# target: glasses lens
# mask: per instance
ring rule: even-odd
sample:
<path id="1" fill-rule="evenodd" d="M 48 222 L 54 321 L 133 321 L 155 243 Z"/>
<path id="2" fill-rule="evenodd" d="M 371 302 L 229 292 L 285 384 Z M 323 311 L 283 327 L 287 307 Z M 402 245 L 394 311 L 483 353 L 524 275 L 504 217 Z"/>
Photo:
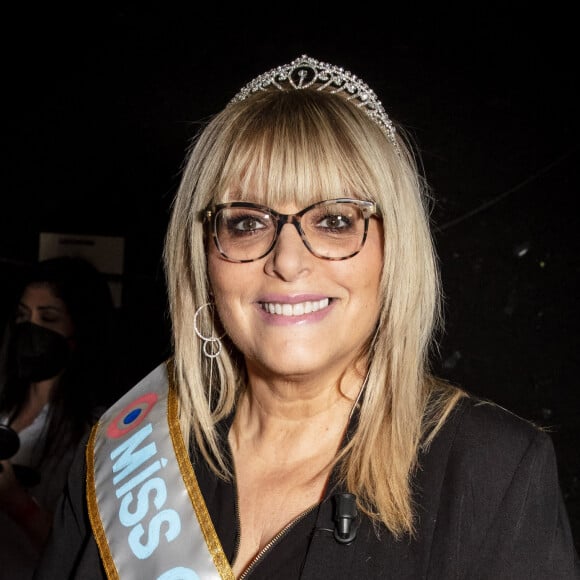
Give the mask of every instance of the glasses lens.
<path id="1" fill-rule="evenodd" d="M 301 223 L 305 236 L 313 251 L 318 257 L 333 259 L 338 259 L 350 257 L 361 249 L 365 233 L 365 219 L 360 207 L 356 203 L 348 202 L 325 202 L 314 207 L 302 216 Z"/>
<path id="2" fill-rule="evenodd" d="M 276 235 L 276 225 L 274 217 L 266 211 L 254 208 L 240 207 L 220 208 L 215 217 L 215 232 L 220 251 L 230 259 L 239 261 L 254 260 L 260 257 L 268 251 Z"/>

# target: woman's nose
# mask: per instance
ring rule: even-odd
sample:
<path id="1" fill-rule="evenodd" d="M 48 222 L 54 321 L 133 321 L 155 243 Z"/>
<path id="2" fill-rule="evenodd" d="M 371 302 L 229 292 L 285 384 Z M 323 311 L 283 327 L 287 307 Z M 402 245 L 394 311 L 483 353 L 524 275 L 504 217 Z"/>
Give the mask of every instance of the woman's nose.
<path id="1" fill-rule="evenodd" d="M 41 313 L 35 310 L 32 310 L 29 317 L 28 321 L 34 324 L 41 326 L 43 326 L 43 322 L 42 318 Z"/>
<path id="2" fill-rule="evenodd" d="M 291 223 L 287 223 L 282 227 L 275 245 L 268 259 L 268 267 L 274 273 L 286 280 L 292 280 L 308 269 L 311 262 L 312 255 L 305 245 L 296 227 Z"/>

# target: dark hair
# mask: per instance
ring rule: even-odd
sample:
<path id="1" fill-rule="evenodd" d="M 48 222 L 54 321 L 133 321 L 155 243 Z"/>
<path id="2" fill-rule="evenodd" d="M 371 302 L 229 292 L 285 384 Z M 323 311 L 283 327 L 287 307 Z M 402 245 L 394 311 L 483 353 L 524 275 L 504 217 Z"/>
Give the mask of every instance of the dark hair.
<path id="1" fill-rule="evenodd" d="M 53 454 L 63 447 L 79 441 L 89 425 L 93 423 L 100 413 L 115 397 L 118 380 L 114 341 L 116 322 L 116 314 L 109 286 L 104 276 L 89 262 L 83 258 L 66 256 L 41 261 L 24 270 L 16 297 L 17 302 L 27 287 L 38 284 L 47 285 L 55 295 L 65 303 L 75 328 L 75 348 L 63 373 L 51 395 L 51 413 L 41 456 Z M 26 401 L 29 385 L 18 379 L 13 368 L 10 339 L 14 325 L 14 320 L 10 320 L 7 325 L 2 352 L 0 383 L 0 412 L 14 417 Z"/>

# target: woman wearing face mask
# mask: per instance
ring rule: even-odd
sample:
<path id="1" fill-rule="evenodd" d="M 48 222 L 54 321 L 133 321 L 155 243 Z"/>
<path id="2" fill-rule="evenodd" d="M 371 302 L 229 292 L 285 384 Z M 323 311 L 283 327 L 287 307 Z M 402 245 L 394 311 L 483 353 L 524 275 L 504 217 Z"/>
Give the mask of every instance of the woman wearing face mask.
<path id="1" fill-rule="evenodd" d="M 62 257 L 40 262 L 25 277 L 14 316 L 5 331 L 0 363 L 0 539 L 0 579 L 29 578 L 52 524 L 52 512 L 62 490 L 74 447 L 98 417 L 100 404 L 107 403 L 101 396 L 112 387 L 109 349 L 114 310 L 108 285 L 102 276 L 91 264 L 79 258 Z"/>

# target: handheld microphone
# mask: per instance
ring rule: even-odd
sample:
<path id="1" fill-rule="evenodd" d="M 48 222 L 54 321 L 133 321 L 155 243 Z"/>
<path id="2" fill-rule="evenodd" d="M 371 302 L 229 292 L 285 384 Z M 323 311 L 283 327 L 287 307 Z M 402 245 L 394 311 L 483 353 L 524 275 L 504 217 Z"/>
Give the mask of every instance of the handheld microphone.
<path id="1" fill-rule="evenodd" d="M 358 513 L 356 506 L 356 495 L 349 493 L 336 493 L 333 497 L 335 503 L 334 510 L 334 519 L 335 523 L 334 534 L 336 541 L 342 544 L 349 544 L 355 539 L 359 528 Z"/>

